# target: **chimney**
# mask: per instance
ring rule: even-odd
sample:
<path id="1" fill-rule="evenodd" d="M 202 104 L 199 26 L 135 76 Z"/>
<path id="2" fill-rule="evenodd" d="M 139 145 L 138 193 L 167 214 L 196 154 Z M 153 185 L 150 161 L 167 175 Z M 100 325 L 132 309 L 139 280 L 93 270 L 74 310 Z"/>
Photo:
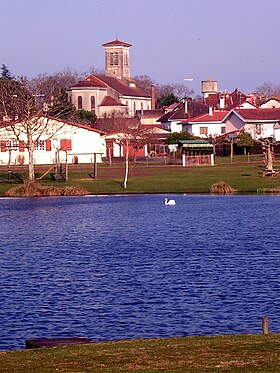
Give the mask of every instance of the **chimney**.
<path id="1" fill-rule="evenodd" d="M 188 99 L 186 98 L 183 100 L 184 104 L 184 110 L 185 114 L 188 114 Z"/>
<path id="2" fill-rule="evenodd" d="M 219 104 L 220 108 L 221 109 L 225 109 L 225 96 L 220 96 L 219 101 L 220 99 L 220 106 Z"/>
<path id="3" fill-rule="evenodd" d="M 213 110 L 212 106 L 209 106 L 209 116 L 212 116 L 213 114 Z"/>
<path id="4" fill-rule="evenodd" d="M 155 87 L 152 83 L 151 88 L 151 109 L 154 110 L 155 110 L 156 104 L 155 91 Z"/>

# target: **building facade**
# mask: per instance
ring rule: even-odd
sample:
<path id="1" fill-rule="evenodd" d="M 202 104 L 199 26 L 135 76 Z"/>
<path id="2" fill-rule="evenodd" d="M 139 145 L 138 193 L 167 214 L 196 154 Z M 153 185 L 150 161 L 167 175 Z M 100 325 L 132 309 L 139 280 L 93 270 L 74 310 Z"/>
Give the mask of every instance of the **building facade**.
<path id="1" fill-rule="evenodd" d="M 130 76 L 130 60 L 129 49 L 131 44 L 118 40 L 115 40 L 102 45 L 105 49 L 105 75 L 90 75 L 83 80 L 72 86 L 68 93 L 74 106 L 79 110 L 85 110 L 94 112 L 98 118 L 118 114 L 130 116 L 134 116 L 138 110 L 151 110 L 151 95 L 138 88 L 134 80 Z"/>

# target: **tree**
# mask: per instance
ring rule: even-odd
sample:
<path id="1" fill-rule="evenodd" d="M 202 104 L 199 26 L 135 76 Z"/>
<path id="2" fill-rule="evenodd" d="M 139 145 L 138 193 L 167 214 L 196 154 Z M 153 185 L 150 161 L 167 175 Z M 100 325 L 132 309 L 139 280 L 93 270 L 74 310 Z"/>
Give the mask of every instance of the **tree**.
<path id="1" fill-rule="evenodd" d="M 280 94 L 280 85 L 274 85 L 270 82 L 264 82 L 262 85 L 258 86 L 255 90 L 255 92 L 258 96 L 266 98 L 269 98 L 273 96 L 279 96 Z"/>
<path id="2" fill-rule="evenodd" d="M 274 143 L 272 138 L 263 138 L 265 139 L 260 139 L 260 143 L 261 142 L 264 155 L 264 162 L 266 167 L 266 171 L 270 172 L 266 175 L 271 175 L 272 177 L 272 172 L 274 168 L 273 166 L 274 158 Z"/>
<path id="3" fill-rule="evenodd" d="M 156 103 L 157 108 L 160 108 L 164 106 L 169 106 L 173 104 L 174 103 L 179 102 L 179 98 L 177 97 L 172 93 L 168 93 L 168 94 L 163 95 L 159 98 L 157 100 L 157 105 Z"/>
<path id="4" fill-rule="evenodd" d="M 75 70 L 74 70 L 68 68 L 50 75 L 46 74 L 41 74 L 37 76 L 29 81 L 29 85 L 35 90 L 40 92 L 40 95 L 43 95 L 49 98 L 53 97 L 57 97 L 63 92 L 65 92 L 72 86 L 80 79 L 81 79 L 81 75 Z"/>
<path id="5" fill-rule="evenodd" d="M 104 117 L 105 121 L 106 131 L 109 133 L 115 133 L 115 140 L 123 150 L 123 154 L 125 163 L 125 171 L 124 175 L 123 188 L 125 189 L 127 188 L 129 169 L 129 149 L 131 146 L 134 150 L 134 156 L 136 156 L 136 151 L 154 139 L 154 133 L 153 129 L 142 127 L 140 126 L 138 121 L 134 118 L 130 118 L 121 113 L 114 113 L 113 115 Z"/>
<path id="6" fill-rule="evenodd" d="M 145 92 L 149 94 L 150 94 L 151 90 L 151 86 L 155 84 L 155 83 L 152 78 L 151 78 L 147 75 L 141 75 L 133 78 L 134 81 L 135 79 L 136 85 L 137 87 L 141 89 Z"/>
<path id="7" fill-rule="evenodd" d="M 238 147 L 243 147 L 244 149 L 244 153 L 246 156 L 246 151 L 250 146 L 254 145 L 254 141 L 250 133 L 246 132 L 243 130 L 241 130 L 236 139 L 236 143 Z"/>
<path id="8" fill-rule="evenodd" d="M 28 180 L 31 184 L 35 182 L 34 160 L 33 156 L 35 148 L 42 136 L 48 136 L 49 139 L 58 132 L 61 127 L 54 129 L 50 124 L 50 113 L 56 98 L 51 90 L 42 95 L 40 88 L 42 82 L 39 80 L 37 85 L 32 81 L 25 79 L 19 80 L 6 80 L 0 82 L 0 114 L 5 122 L 5 130 L 20 144 L 24 144 L 24 147 L 27 148 L 29 157 Z M 56 117 L 59 118 L 61 113 L 57 106 Z"/>
<path id="9" fill-rule="evenodd" d="M 5 64 L 2 64 L 2 68 L 1 68 L 2 70 L 1 77 L 5 79 L 11 80 L 13 79 L 13 75 L 12 74 L 8 68 Z"/>
<path id="10" fill-rule="evenodd" d="M 75 119 L 79 120 L 78 121 L 78 122 L 90 125 L 92 128 L 97 118 L 96 114 L 94 112 L 83 110 L 79 110 L 75 112 Z"/>
<path id="11" fill-rule="evenodd" d="M 165 140 L 166 144 L 177 144 L 179 140 L 193 140 L 196 138 L 188 132 L 187 131 L 183 131 L 181 132 L 174 132 L 169 135 Z"/>

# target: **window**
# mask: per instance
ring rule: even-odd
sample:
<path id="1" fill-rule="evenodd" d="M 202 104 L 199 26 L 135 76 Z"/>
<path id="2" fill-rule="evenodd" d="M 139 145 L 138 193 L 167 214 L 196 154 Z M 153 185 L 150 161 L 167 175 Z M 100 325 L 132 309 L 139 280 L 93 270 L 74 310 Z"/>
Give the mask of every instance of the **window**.
<path id="1" fill-rule="evenodd" d="M 95 96 L 91 96 L 91 111 L 94 112 L 95 112 Z"/>
<path id="2" fill-rule="evenodd" d="M 119 63 L 119 57 L 118 53 L 115 53 L 114 56 L 114 65 L 118 65 Z"/>
<path id="3" fill-rule="evenodd" d="M 110 56 L 110 65 L 113 65 L 114 63 L 114 55 L 111 51 Z"/>
<path id="4" fill-rule="evenodd" d="M 78 96 L 78 110 L 82 110 L 83 104 L 82 96 Z"/>
<path id="5" fill-rule="evenodd" d="M 256 124 L 256 132 L 258 135 L 262 134 L 263 130 L 263 125 L 261 124 Z"/>
<path id="6" fill-rule="evenodd" d="M 133 103 L 134 110 L 134 114 L 136 114 L 136 102 Z"/>
<path id="7" fill-rule="evenodd" d="M 45 141 L 39 140 L 35 145 L 35 150 L 45 150 Z"/>
<path id="8" fill-rule="evenodd" d="M 128 57 L 126 52 L 124 55 L 124 65 L 126 65 L 127 67 L 128 63 Z"/>
<path id="9" fill-rule="evenodd" d="M 208 127 L 200 127 L 200 135 L 208 135 Z"/>
<path id="10" fill-rule="evenodd" d="M 143 103 L 141 101 L 141 113 L 143 110 Z"/>
<path id="11" fill-rule="evenodd" d="M 226 128 L 227 127 L 223 126 L 221 128 L 221 134 L 225 134 L 226 132 Z"/>

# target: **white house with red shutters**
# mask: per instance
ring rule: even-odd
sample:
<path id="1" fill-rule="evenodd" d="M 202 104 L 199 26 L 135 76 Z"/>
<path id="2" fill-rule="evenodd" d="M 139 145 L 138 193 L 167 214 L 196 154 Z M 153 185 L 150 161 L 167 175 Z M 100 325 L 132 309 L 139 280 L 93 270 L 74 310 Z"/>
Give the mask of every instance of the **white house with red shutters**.
<path id="1" fill-rule="evenodd" d="M 40 118 L 39 120 L 46 123 L 46 128 L 40 136 L 36 144 L 34 154 L 34 164 L 54 164 L 57 150 L 65 150 L 67 153 L 67 159 L 69 163 L 92 163 L 94 159 L 94 153 L 96 153 L 97 162 L 101 162 L 101 156 L 105 155 L 106 151 L 105 141 L 101 139 L 102 132 L 82 124 L 69 122 L 63 120 L 52 118 L 48 119 L 44 118 Z M 18 122 L 12 124 L 3 122 L 0 128 L 0 144 L 1 148 L 0 155 L 0 164 L 4 165 L 8 163 L 10 158 L 11 164 L 28 164 L 29 160 L 28 150 L 25 145 L 27 140 L 25 131 L 22 128 L 22 124 Z M 34 133 L 34 139 L 37 137 Z"/>

